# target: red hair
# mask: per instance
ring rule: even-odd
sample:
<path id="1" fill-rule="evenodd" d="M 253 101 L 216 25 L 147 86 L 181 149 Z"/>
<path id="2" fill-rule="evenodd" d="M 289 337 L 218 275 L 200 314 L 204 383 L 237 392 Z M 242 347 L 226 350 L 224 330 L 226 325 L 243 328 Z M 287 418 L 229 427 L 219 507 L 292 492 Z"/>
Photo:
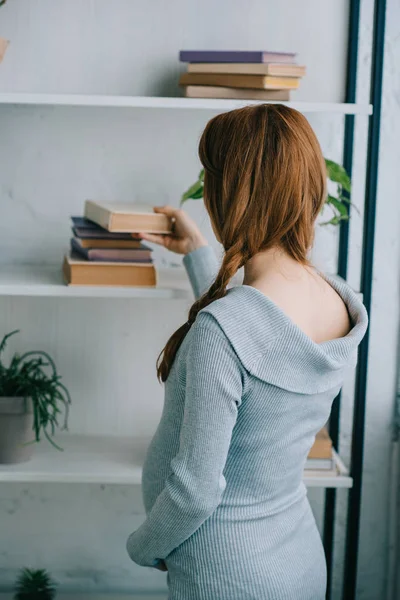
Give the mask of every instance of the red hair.
<path id="1" fill-rule="evenodd" d="M 228 284 L 239 268 L 256 254 L 273 247 L 279 247 L 301 264 L 308 264 L 307 255 L 313 241 L 315 221 L 324 203 L 326 195 L 326 173 L 325 164 L 319 143 L 309 123 L 301 113 L 284 105 L 265 104 L 247 107 L 219 115 L 210 120 L 202 135 L 199 146 L 199 155 L 205 171 L 204 184 L 204 202 L 212 223 L 225 252 L 221 266 L 215 280 L 207 292 L 193 304 L 189 312 L 188 321 L 171 336 L 158 360 L 158 376 L 163 382 L 167 379 L 177 351 L 200 310 L 226 294 Z"/>

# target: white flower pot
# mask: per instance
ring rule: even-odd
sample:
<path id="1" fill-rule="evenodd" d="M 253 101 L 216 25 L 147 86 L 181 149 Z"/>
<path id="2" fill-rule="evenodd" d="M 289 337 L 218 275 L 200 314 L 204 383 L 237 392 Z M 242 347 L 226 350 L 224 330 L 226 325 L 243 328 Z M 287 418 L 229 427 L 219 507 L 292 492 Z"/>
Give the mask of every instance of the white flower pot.
<path id="1" fill-rule="evenodd" d="M 35 445 L 30 443 L 34 440 L 33 423 L 33 408 L 31 399 L 27 399 L 20 397 L 0 397 L 0 464 L 8 464 L 24 462 L 30 460 Z"/>

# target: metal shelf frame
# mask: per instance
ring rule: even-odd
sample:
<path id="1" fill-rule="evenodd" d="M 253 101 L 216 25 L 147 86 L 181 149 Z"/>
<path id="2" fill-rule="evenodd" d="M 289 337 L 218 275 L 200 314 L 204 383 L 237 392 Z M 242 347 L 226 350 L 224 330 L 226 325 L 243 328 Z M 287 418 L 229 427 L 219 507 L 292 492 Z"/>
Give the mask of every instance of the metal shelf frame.
<path id="1" fill-rule="evenodd" d="M 371 320 L 371 306 L 373 279 L 373 270 L 378 173 L 384 53 L 386 13 L 386 0 L 374 0 L 373 32 L 370 86 L 370 102 L 373 107 L 373 114 L 369 117 L 368 134 L 365 196 L 360 286 L 366 308 Z M 358 564 L 364 443 L 369 341 L 369 329 L 359 349 L 359 358 L 356 374 L 353 420 L 350 475 L 353 479 L 353 487 L 349 490 L 348 499 L 345 550 L 344 575 L 342 594 L 342 600 L 355 600 L 357 591 L 357 570 Z M 360 0 L 350 0 L 346 89 L 346 102 L 355 102 L 356 95 L 357 71 L 360 19 Z M 324 533 L 323 537 L 328 569 L 328 584 L 327 599 L 331 599 L 331 581 L 333 560 L 336 499 L 336 489 L 328 489 L 325 494 Z M 343 163 L 348 173 L 352 175 L 355 119 L 353 115 L 346 115 L 345 120 Z M 339 244 L 338 274 L 346 280 L 347 274 L 349 246 L 349 226 L 347 221 L 341 225 Z M 339 441 L 340 396 L 334 402 L 330 422 L 330 434 L 337 449 Z"/>

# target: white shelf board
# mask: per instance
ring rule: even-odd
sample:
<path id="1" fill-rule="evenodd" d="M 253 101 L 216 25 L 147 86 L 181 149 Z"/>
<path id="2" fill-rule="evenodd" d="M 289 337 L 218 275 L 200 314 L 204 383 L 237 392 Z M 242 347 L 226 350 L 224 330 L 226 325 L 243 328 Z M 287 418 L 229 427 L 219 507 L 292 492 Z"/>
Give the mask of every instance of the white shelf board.
<path id="1" fill-rule="evenodd" d="M 353 484 L 353 479 L 349 476 L 349 472 L 338 454 L 333 449 L 333 459 L 335 466 L 337 475 L 326 475 L 322 469 L 319 476 L 307 474 L 307 471 L 304 472 L 304 482 L 307 487 L 330 488 L 351 488 Z"/>
<path id="2" fill-rule="evenodd" d="M 98 484 L 131 485 L 140 485 L 142 467 L 149 439 L 90 436 L 76 436 L 68 434 L 61 434 L 55 438 L 57 442 L 65 451 L 57 451 L 47 441 L 43 441 L 35 447 L 33 458 L 29 462 L 12 465 L 0 465 L 0 481 L 7 482 L 93 483 Z M 339 457 L 335 454 L 338 476 L 323 475 L 310 477 L 305 472 L 304 481 L 308 487 L 351 487 L 352 480 Z"/>
<path id="3" fill-rule="evenodd" d="M 122 108 L 148 108 L 171 109 L 201 109 L 221 111 L 229 110 L 249 105 L 266 103 L 264 101 L 225 99 L 214 99 L 170 97 L 124 96 L 61 94 L 15 93 L 0 93 L 0 104 L 55 106 L 107 107 Z M 303 113 L 329 113 L 371 115 L 373 106 L 366 104 L 312 102 L 290 101 L 281 103 L 296 109 Z"/>
<path id="4" fill-rule="evenodd" d="M 0 266 L 0 296 L 12 296 L 43 297 L 50 296 L 54 297 L 129 298 L 176 299 L 188 299 L 193 298 L 187 276 L 182 268 L 175 268 L 157 269 L 158 283 L 156 287 L 126 287 L 104 286 L 66 286 L 63 281 L 60 262 L 60 267 L 41 267 L 29 265 L 15 265 Z"/>
<path id="5" fill-rule="evenodd" d="M 0 481 L 17 482 L 87 483 L 108 484 L 140 484 L 143 463 L 148 440 L 116 437 L 86 436 L 78 436 L 66 434 L 60 434 L 54 439 L 63 449 L 62 453 L 44 440 L 34 447 L 34 455 L 30 461 L 13 465 L 0 465 Z"/>

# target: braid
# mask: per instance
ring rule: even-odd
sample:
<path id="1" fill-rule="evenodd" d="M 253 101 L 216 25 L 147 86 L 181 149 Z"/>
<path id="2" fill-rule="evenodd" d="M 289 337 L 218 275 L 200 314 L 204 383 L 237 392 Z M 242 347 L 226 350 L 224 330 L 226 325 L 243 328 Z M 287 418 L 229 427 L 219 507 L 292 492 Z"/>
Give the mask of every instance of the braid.
<path id="1" fill-rule="evenodd" d="M 194 323 L 199 312 L 204 308 L 216 300 L 225 296 L 227 290 L 227 286 L 232 278 L 245 261 L 243 252 L 231 247 L 225 254 L 219 271 L 214 281 L 208 290 L 198 299 L 194 302 L 189 311 L 187 322 L 175 331 L 160 354 L 157 361 L 157 374 L 160 381 L 165 382 L 168 376 L 177 352 L 189 330 Z"/>

